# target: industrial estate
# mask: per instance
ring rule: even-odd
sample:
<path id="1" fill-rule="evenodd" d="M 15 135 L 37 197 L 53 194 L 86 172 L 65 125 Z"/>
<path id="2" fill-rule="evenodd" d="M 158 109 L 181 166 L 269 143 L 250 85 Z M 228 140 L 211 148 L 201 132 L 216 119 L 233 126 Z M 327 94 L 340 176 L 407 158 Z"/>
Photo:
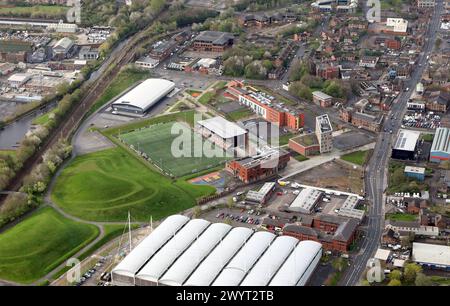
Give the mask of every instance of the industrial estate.
<path id="1" fill-rule="evenodd" d="M 385 0 L 378 8 L 359 0 L 237 0 L 231 1 L 163 0 L 7 1 L 0 1 L 0 285 L 93 286 L 445 286 L 450 285 L 450 0 Z M 380 19 L 370 15 L 377 8 Z M 75 10 L 79 20 L 70 15 Z"/>

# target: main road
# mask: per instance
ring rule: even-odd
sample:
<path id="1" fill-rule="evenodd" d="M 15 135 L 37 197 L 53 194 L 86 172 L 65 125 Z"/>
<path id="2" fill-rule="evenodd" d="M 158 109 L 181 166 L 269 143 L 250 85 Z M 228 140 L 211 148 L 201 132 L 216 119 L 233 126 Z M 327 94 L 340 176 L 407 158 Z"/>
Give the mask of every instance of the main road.
<path id="1" fill-rule="evenodd" d="M 367 194 L 366 197 L 371 200 L 372 204 L 369 210 L 367 233 L 363 240 L 360 253 L 353 258 L 350 266 L 339 284 L 351 287 L 358 284 L 365 269 L 367 261 L 373 256 L 379 245 L 380 239 L 384 225 L 384 191 L 387 185 L 388 164 L 392 141 L 392 137 L 396 135 L 401 125 L 402 119 L 407 110 L 406 105 L 418 82 L 420 81 L 435 43 L 440 24 L 440 17 L 443 10 L 443 1 L 439 0 L 436 3 L 426 35 L 427 39 L 424 46 L 416 67 L 413 72 L 411 77 L 406 83 L 407 91 L 402 92 L 399 96 L 397 101 L 393 106 L 391 112 L 391 116 L 387 118 L 384 124 L 384 129 L 380 134 L 365 176 L 365 182 Z"/>

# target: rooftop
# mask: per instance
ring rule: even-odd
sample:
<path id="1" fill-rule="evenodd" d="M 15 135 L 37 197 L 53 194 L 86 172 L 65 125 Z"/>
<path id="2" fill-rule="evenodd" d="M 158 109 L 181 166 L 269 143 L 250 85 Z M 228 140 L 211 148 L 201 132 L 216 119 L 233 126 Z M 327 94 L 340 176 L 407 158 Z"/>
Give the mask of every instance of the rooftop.
<path id="1" fill-rule="evenodd" d="M 425 168 L 421 167 L 415 167 L 409 166 L 405 166 L 405 168 L 404 172 L 412 173 L 425 174 Z"/>
<path id="2" fill-rule="evenodd" d="M 316 123 L 319 128 L 320 126 L 320 132 L 323 133 L 329 133 L 333 131 L 332 126 L 330 122 L 329 118 L 327 114 L 326 114 L 316 117 Z"/>
<path id="3" fill-rule="evenodd" d="M 217 45 L 221 45 L 226 44 L 229 40 L 234 39 L 234 35 L 230 33 L 225 32 L 213 31 L 202 31 L 198 36 L 194 38 L 194 41 L 198 41 L 207 42 Z"/>
<path id="4" fill-rule="evenodd" d="M 450 246 L 439 245 L 420 243 L 413 242 L 413 246 L 412 259 L 417 262 L 424 263 L 439 265 L 449 267 L 450 265 Z"/>
<path id="5" fill-rule="evenodd" d="M 242 135 L 244 135 L 248 132 L 236 124 L 227 120 L 219 116 L 217 116 L 212 118 L 196 122 L 197 124 L 202 126 L 217 135 L 225 139 L 226 139 Z"/>
<path id="6" fill-rule="evenodd" d="M 310 146 L 319 145 L 319 143 L 316 135 L 314 134 L 305 134 L 307 135 L 302 135 L 291 139 L 289 140 L 304 146 Z"/>
<path id="7" fill-rule="evenodd" d="M 327 94 L 322 92 L 323 91 L 314 91 L 313 94 L 313 96 L 323 100 L 333 99 L 332 98 L 331 96 Z"/>
<path id="8" fill-rule="evenodd" d="M 394 148 L 394 149 L 399 150 L 410 151 L 414 151 L 415 149 L 420 136 L 420 132 L 416 131 L 408 130 L 401 129 L 399 132 L 398 137 L 395 143 Z"/>
<path id="9" fill-rule="evenodd" d="M 290 206 L 290 209 L 294 210 L 298 209 L 301 211 L 306 212 L 310 212 L 319 199 L 322 194 L 322 192 L 316 189 L 310 188 L 304 188 L 297 196 Z"/>
<path id="10" fill-rule="evenodd" d="M 450 154 L 450 129 L 448 128 L 437 128 L 436 131 L 433 142 L 432 146 L 431 151 L 436 151 L 445 152 Z"/>

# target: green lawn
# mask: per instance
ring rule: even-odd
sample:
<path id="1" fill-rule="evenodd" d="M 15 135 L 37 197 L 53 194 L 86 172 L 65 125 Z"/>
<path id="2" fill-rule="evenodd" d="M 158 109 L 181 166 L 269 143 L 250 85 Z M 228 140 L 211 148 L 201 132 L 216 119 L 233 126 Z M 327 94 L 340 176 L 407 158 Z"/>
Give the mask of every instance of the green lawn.
<path id="1" fill-rule="evenodd" d="M 341 159 L 358 165 L 363 166 L 365 163 L 366 162 L 369 151 L 370 150 L 365 150 L 367 151 L 358 151 L 341 156 Z"/>
<path id="2" fill-rule="evenodd" d="M 425 134 L 423 135 L 422 135 L 421 139 L 423 139 L 425 141 L 429 142 L 433 142 L 434 136 L 433 134 Z"/>
<path id="3" fill-rule="evenodd" d="M 110 149 L 77 157 L 65 168 L 57 180 L 52 195 L 52 200 L 69 213 L 86 220 L 107 221 L 126 221 L 129 210 L 134 221 L 148 221 L 151 215 L 156 220 L 181 211 L 194 206 L 197 198 L 214 193 L 215 189 L 209 186 L 197 186 L 189 184 L 182 180 L 174 181 L 151 169 L 149 163 L 133 155 L 121 147 Z"/>
<path id="4" fill-rule="evenodd" d="M 296 159 L 296 160 L 301 162 L 304 161 L 308 160 L 309 158 L 300 154 L 299 154 L 295 156 L 294 155 L 294 159 Z"/>
<path id="5" fill-rule="evenodd" d="M 90 110 L 90 113 L 92 113 L 126 90 L 139 81 L 150 77 L 150 73 L 146 71 L 137 70 L 133 69 L 125 69 L 119 73 L 116 77 L 101 96 L 97 100 Z"/>
<path id="6" fill-rule="evenodd" d="M 219 81 L 214 85 L 214 89 L 219 90 L 224 89 L 226 86 L 228 82 L 226 81 Z"/>
<path id="7" fill-rule="evenodd" d="M 403 213 L 394 213 L 390 214 L 388 214 L 387 213 L 386 218 L 394 221 L 415 221 L 417 218 L 417 216 L 415 215 Z"/>
<path id="8" fill-rule="evenodd" d="M 120 139 L 137 150 L 144 153 L 160 168 L 176 177 L 198 172 L 222 164 L 232 157 L 227 157 L 222 149 L 214 146 L 211 142 L 203 140 L 201 136 L 193 131 L 187 126 L 184 127 L 188 132 L 186 142 L 179 146 L 171 147 L 180 136 L 179 134 L 172 134 L 172 129 L 175 122 L 168 122 L 154 125 L 125 134 L 120 134 Z M 214 148 L 216 155 L 213 157 L 206 157 L 202 150 L 205 145 L 209 148 Z M 173 154 L 186 153 L 187 156 L 177 156 Z M 173 149 L 178 151 L 172 153 Z"/>
<path id="9" fill-rule="evenodd" d="M 90 242 L 98 236 L 99 232 L 95 226 L 79 223 L 66 219 L 52 208 L 46 207 L 41 209 L 10 229 L 0 235 L 0 278 L 16 282 L 28 284 L 42 277 Z"/>
<path id="10" fill-rule="evenodd" d="M 32 122 L 33 124 L 38 125 L 44 125 L 48 122 L 50 115 L 50 114 L 54 113 L 55 110 L 52 110 L 48 112 L 43 114 L 40 116 L 35 118 Z"/>
<path id="11" fill-rule="evenodd" d="M 217 94 L 214 92 L 207 92 L 203 94 L 198 100 L 201 104 L 206 104 L 210 103 L 210 102 L 214 97 Z"/>
<path id="12" fill-rule="evenodd" d="M 32 6 L 22 6 L 4 7 L 0 7 L 0 16 L 17 17 L 45 18 L 65 18 L 67 10 L 70 8 L 65 6 L 51 5 L 36 5 Z"/>

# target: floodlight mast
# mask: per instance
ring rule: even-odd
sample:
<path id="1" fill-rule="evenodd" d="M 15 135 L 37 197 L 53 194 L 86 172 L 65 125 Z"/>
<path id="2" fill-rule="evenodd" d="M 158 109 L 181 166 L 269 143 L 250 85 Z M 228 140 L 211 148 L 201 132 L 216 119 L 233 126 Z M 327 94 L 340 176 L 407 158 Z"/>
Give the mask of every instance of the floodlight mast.
<path id="1" fill-rule="evenodd" d="M 130 211 L 128 211 L 128 220 L 129 236 L 129 249 L 130 253 L 132 251 L 132 247 L 131 232 L 131 218 Z"/>

